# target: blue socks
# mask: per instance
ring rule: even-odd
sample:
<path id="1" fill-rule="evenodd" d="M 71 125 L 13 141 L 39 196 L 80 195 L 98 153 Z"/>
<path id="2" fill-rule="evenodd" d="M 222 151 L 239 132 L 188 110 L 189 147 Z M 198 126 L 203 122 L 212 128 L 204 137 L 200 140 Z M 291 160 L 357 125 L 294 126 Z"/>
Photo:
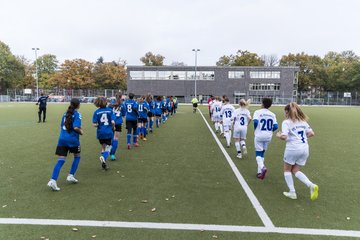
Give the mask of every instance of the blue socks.
<path id="1" fill-rule="evenodd" d="M 110 155 L 111 153 L 111 155 L 115 155 L 118 145 L 118 140 L 115 140 L 115 138 L 112 142 L 112 147 Z"/>
<path id="2" fill-rule="evenodd" d="M 136 144 L 138 135 L 133 135 L 133 144 Z"/>
<path id="3" fill-rule="evenodd" d="M 58 161 L 54 168 L 53 173 L 51 179 L 55 180 L 55 181 L 57 180 L 61 169 L 65 162 L 65 159 L 63 158 L 58 158 Z"/>
<path id="4" fill-rule="evenodd" d="M 151 130 L 153 127 L 153 120 L 150 120 L 150 124 L 149 125 Z"/>
<path id="5" fill-rule="evenodd" d="M 107 151 L 103 151 L 105 152 L 101 152 L 101 156 L 103 156 L 105 160 L 106 160 L 109 155 L 109 152 Z"/>
<path id="6" fill-rule="evenodd" d="M 76 172 L 80 161 L 80 156 L 76 156 L 76 158 L 75 156 L 70 170 L 70 174 L 75 175 Z"/>
<path id="7" fill-rule="evenodd" d="M 127 144 L 130 145 L 131 143 L 131 133 L 128 133 L 127 136 Z"/>

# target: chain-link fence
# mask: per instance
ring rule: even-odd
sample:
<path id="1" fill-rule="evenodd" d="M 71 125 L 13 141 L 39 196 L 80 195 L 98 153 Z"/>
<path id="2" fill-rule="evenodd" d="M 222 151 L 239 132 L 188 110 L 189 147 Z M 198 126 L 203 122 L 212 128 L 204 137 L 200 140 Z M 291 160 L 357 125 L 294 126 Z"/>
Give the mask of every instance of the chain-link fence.
<path id="1" fill-rule="evenodd" d="M 88 100 L 92 101 L 96 96 L 114 97 L 118 93 L 125 93 L 118 89 L 43 89 L 39 91 L 39 95 L 44 92 L 44 95 L 50 95 L 49 101 L 58 102 L 66 101 L 70 101 L 71 98 L 76 97 L 81 99 Z M 30 101 L 37 101 L 37 95 L 36 90 L 30 89 L 7 89 L 6 95 L 1 95 L 0 101 L 15 101 L 19 102 Z"/>

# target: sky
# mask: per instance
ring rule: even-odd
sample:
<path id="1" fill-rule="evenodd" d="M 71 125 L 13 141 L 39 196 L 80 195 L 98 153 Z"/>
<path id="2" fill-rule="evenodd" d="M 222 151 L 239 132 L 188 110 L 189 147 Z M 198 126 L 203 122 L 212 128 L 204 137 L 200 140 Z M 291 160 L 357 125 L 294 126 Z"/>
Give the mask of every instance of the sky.
<path id="1" fill-rule="evenodd" d="M 356 0 L 130 0 L 4 0 L 0 0 L 0 40 L 9 46 L 13 54 L 23 56 L 33 61 L 35 57 L 34 47 L 40 48 L 37 55 L 54 54 L 61 63 L 66 59 L 82 58 L 94 62 L 101 56 L 107 61 L 126 60 L 128 65 L 142 65 L 140 58 L 150 51 L 165 56 L 164 64 L 169 65 L 174 61 L 182 62 L 190 66 L 194 65 L 195 59 L 193 48 L 199 49 L 197 65 L 214 66 L 219 57 L 236 53 L 239 49 L 257 53 L 259 55 L 277 55 L 278 58 L 289 53 L 305 53 L 323 56 L 330 51 L 340 52 L 346 50 L 352 50 L 360 56 L 360 1 Z"/>

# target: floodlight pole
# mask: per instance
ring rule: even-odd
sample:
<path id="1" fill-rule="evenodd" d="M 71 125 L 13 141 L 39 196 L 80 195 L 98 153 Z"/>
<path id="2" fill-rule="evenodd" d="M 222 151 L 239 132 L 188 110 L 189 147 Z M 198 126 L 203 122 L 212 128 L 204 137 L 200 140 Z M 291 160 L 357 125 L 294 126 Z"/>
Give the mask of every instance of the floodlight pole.
<path id="1" fill-rule="evenodd" d="M 31 49 L 35 51 L 35 58 L 36 74 L 36 94 L 38 100 L 39 97 L 39 88 L 38 84 L 39 80 L 38 73 L 37 56 L 37 51 L 41 49 L 38 48 L 33 48 Z"/>
<path id="2" fill-rule="evenodd" d="M 197 97 L 197 52 L 201 50 L 199 49 L 193 49 L 191 50 L 195 52 L 195 84 L 194 88 L 195 86 L 194 93 L 196 99 Z"/>

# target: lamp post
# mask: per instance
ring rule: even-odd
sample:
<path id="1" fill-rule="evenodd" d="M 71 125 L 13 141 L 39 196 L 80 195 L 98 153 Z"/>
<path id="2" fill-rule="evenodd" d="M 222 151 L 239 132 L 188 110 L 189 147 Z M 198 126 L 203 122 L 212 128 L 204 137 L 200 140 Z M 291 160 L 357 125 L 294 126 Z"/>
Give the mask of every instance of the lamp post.
<path id="1" fill-rule="evenodd" d="M 196 99 L 197 97 L 197 52 L 201 50 L 199 49 L 193 49 L 191 50 L 195 52 L 195 88 L 194 93 Z"/>
<path id="2" fill-rule="evenodd" d="M 31 49 L 35 51 L 35 58 L 36 74 L 36 94 L 38 100 L 39 97 L 39 90 L 38 83 L 39 79 L 38 74 L 37 57 L 37 51 L 41 49 L 38 48 L 33 48 Z"/>

